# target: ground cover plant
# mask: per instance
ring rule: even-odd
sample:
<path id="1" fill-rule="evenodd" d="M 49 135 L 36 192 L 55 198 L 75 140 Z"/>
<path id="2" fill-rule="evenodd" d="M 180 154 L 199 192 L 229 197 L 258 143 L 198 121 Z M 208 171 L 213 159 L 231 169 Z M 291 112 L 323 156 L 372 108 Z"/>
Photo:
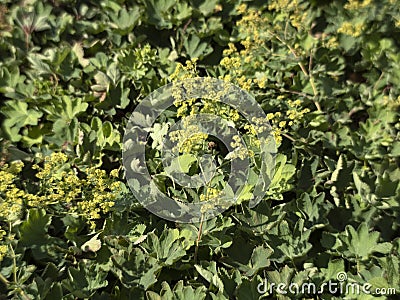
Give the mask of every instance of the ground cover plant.
<path id="1" fill-rule="evenodd" d="M 27 299 L 397 299 L 400 292 L 400 219 L 399 214 L 400 182 L 400 2 L 396 0 L 286 0 L 264 1 L 218 0 L 71 0 L 19 1 L 1 0 L 0 5 L 0 98 L 2 125 L 0 131 L 0 299 Z M 274 174 L 269 188 L 259 205 L 249 208 L 254 185 L 245 185 L 237 203 L 215 218 L 187 224 L 169 221 L 148 212 L 132 194 L 126 180 L 122 160 L 124 130 L 132 112 L 151 92 L 165 85 L 196 77 L 217 78 L 236 85 L 253 96 L 265 112 L 277 150 Z M 176 101 L 151 127 L 146 146 L 146 162 L 157 186 L 167 196 L 177 200 L 197 202 L 218 198 L 226 180 L 226 157 L 248 157 L 255 173 L 260 173 L 256 129 L 246 123 L 241 112 L 211 99 L 193 99 L 189 101 Z M 174 137 L 178 143 L 179 163 L 186 174 L 193 175 L 199 172 L 198 156 L 208 154 L 220 164 L 219 173 L 206 188 L 187 188 L 177 187 L 161 166 L 163 136 L 173 124 L 199 113 L 214 114 L 235 124 L 249 147 L 231 152 L 214 136 L 206 134 L 190 135 L 192 128 L 181 131 Z M 369 292 L 314 291 L 310 289 L 280 292 L 276 285 L 312 283 L 319 287 L 328 281 L 369 285 Z M 260 289 L 266 279 L 269 288 Z"/>

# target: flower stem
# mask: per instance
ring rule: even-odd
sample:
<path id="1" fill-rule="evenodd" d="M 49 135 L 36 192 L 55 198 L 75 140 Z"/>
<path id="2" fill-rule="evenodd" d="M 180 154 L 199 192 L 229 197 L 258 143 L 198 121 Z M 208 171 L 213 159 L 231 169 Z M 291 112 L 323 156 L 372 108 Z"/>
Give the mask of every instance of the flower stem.
<path id="1" fill-rule="evenodd" d="M 197 257 L 199 245 L 199 243 L 201 239 L 202 234 L 202 230 L 204 218 L 204 213 L 202 213 L 199 227 L 197 239 L 196 241 L 196 245 L 194 257 L 195 265 L 197 262 Z"/>

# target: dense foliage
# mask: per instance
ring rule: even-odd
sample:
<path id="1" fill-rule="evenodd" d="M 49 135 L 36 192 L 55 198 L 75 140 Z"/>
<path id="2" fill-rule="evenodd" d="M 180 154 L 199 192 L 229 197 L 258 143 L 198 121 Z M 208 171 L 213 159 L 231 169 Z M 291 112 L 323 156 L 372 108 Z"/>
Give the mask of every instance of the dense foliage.
<path id="1" fill-rule="evenodd" d="M 0 135 L 1 150 L 0 173 L 0 298 L 31 299 L 219 299 L 299 298 L 344 299 L 339 293 L 259 293 L 257 287 L 265 277 L 271 283 L 321 283 L 336 279 L 338 272 L 346 272 L 347 282 L 371 283 L 372 289 L 392 287 L 400 294 L 400 183 L 400 4 L 398 0 L 285 0 L 263 1 L 221 0 L 109 0 L 86 1 L 72 0 L 20 1 L 2 0 L 0 6 L 0 89 L 2 124 Z M 168 83 L 197 76 L 219 78 L 237 85 L 252 94 L 263 108 L 272 127 L 278 151 L 274 178 L 262 202 L 251 210 L 247 204 L 251 198 L 250 187 L 244 189 L 239 203 L 216 218 L 196 224 L 178 224 L 161 219 L 143 209 L 127 188 L 121 161 L 122 137 L 131 112 L 150 92 Z M 147 164 L 159 186 L 168 196 L 196 201 L 217 197 L 223 185 L 224 173 L 205 190 L 177 189 L 160 168 L 160 145 L 167 128 L 183 117 L 203 112 L 212 113 L 236 122 L 251 147 L 255 146 L 253 127 L 244 124 L 241 113 L 211 100 L 201 102 L 176 102 L 155 125 L 148 139 Z M 188 174 L 196 171 L 196 155 L 208 153 L 220 158 L 227 155 L 225 148 L 212 136 L 181 133 L 180 151 Z M 350 299 L 391 298 L 372 293 L 346 296 Z"/>

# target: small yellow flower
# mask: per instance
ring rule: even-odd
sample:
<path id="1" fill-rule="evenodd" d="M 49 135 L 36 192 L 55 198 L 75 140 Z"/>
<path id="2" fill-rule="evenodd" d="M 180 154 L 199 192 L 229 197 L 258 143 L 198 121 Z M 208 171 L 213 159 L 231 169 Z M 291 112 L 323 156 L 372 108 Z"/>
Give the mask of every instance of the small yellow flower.
<path id="1" fill-rule="evenodd" d="M 237 110 L 231 109 L 229 113 L 229 118 L 233 121 L 238 121 L 240 118 L 240 116 Z"/>
<path id="2" fill-rule="evenodd" d="M 243 14 L 245 13 L 247 9 L 247 5 L 243 3 L 244 4 L 241 4 L 235 9 L 239 12 L 237 13 Z"/>
<path id="3" fill-rule="evenodd" d="M 249 55 L 245 57 L 244 60 L 245 63 L 250 63 L 252 60 L 252 56 Z"/>
<path id="4" fill-rule="evenodd" d="M 7 245 L 0 245 L 0 262 L 2 261 L 8 252 L 8 248 Z"/>
<path id="5" fill-rule="evenodd" d="M 262 89 L 266 87 L 267 79 L 267 77 L 263 76 L 264 77 L 255 80 L 255 81 L 258 85 L 258 87 Z"/>
<path id="6" fill-rule="evenodd" d="M 237 49 L 233 43 L 229 43 L 228 45 L 229 49 L 225 49 L 223 52 L 224 57 L 225 56 L 228 56 L 232 54 L 237 51 Z"/>
<path id="7" fill-rule="evenodd" d="M 214 10 L 215 12 L 219 12 L 223 10 L 223 9 L 222 5 L 218 4 L 216 6 L 215 4 Z"/>
<path id="8" fill-rule="evenodd" d="M 244 49 L 249 49 L 251 48 L 251 44 L 252 44 L 250 39 L 249 37 L 245 39 L 246 40 L 241 41 L 241 44 L 246 48 Z"/>
<path id="9" fill-rule="evenodd" d="M 110 172 L 110 176 L 113 177 L 118 177 L 119 174 L 117 173 L 119 173 L 118 170 L 119 169 L 114 169 Z"/>
<path id="10" fill-rule="evenodd" d="M 257 131 L 254 127 L 254 126 L 250 124 L 246 124 L 244 127 L 244 129 L 245 129 L 250 133 L 248 134 L 257 135 Z"/>

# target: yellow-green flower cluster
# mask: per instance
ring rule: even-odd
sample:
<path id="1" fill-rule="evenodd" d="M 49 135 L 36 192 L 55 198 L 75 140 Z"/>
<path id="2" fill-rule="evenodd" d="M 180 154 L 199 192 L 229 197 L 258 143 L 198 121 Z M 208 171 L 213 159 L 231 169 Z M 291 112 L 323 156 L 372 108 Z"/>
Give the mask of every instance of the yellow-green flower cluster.
<path id="1" fill-rule="evenodd" d="M 327 39 L 323 42 L 325 47 L 329 49 L 333 49 L 338 47 L 339 45 L 339 44 L 336 37 L 331 37 Z"/>
<path id="2" fill-rule="evenodd" d="M 268 7 L 269 10 L 275 10 L 280 12 L 282 18 L 286 18 L 286 19 L 290 20 L 291 25 L 298 30 L 302 30 L 309 19 L 308 11 L 302 7 L 300 5 L 298 0 L 276 0 L 271 2 Z M 275 28 L 278 29 L 280 28 Z"/>
<path id="3" fill-rule="evenodd" d="M 250 145 L 248 146 L 254 147 L 258 149 L 260 149 L 260 145 L 261 143 L 257 136 L 261 133 L 270 131 L 271 127 L 268 123 L 269 119 L 259 118 L 253 117 L 251 121 L 252 121 L 252 124 L 245 124 L 243 128 L 247 131 L 248 136 L 249 134 L 250 141 Z M 254 154 L 253 151 L 249 150 L 249 154 L 251 158 Z"/>
<path id="4" fill-rule="evenodd" d="M 342 24 L 338 29 L 338 33 L 342 33 L 353 37 L 357 37 L 361 35 L 363 33 L 365 25 L 361 22 L 356 23 L 354 24 L 350 22 L 346 21 L 342 23 Z"/>
<path id="5" fill-rule="evenodd" d="M 98 219 L 101 217 L 100 213 L 107 213 L 114 206 L 117 195 L 121 188 L 120 183 L 109 178 L 104 170 L 98 169 L 91 167 L 86 170 L 86 179 L 81 180 L 83 187 L 83 191 L 79 190 L 86 201 L 78 201 L 76 206 L 71 206 L 71 211 L 79 213 L 84 213 L 91 219 Z"/>
<path id="6" fill-rule="evenodd" d="M 100 218 L 100 213 L 107 213 L 114 206 L 116 198 L 122 188 L 122 182 L 113 179 L 107 175 L 105 171 L 92 167 L 88 168 L 82 172 L 81 176 L 67 163 L 68 157 L 62 153 L 52 153 L 51 155 L 44 158 L 43 166 L 36 164 L 32 167 L 37 171 L 36 176 L 39 180 L 39 192 L 32 194 L 18 187 L 16 183 L 18 179 L 17 175 L 21 172 L 23 166 L 22 162 L 13 163 L 9 166 L 4 166 L 0 171 L 0 219 L 9 220 L 18 219 L 24 208 L 35 207 L 49 208 L 53 205 L 64 207 L 66 213 L 73 213 L 83 216 L 94 226 L 93 220 Z M 113 170 L 110 175 L 114 177 L 118 175 L 118 170 Z"/>
<path id="7" fill-rule="evenodd" d="M 237 83 L 242 89 L 246 90 L 250 90 L 251 86 L 253 80 L 250 78 L 245 78 L 247 77 L 243 75 L 237 78 Z"/>
<path id="8" fill-rule="evenodd" d="M 226 119 L 231 120 L 235 122 L 239 120 L 240 119 L 240 115 L 238 111 L 228 105 L 218 101 L 209 100 L 207 99 L 203 99 L 203 105 L 200 109 L 199 107 L 199 112 L 203 114 L 211 114 L 219 116 Z M 197 113 L 196 111 L 193 113 Z"/>
<path id="9" fill-rule="evenodd" d="M 18 218 L 22 211 L 24 199 L 27 197 L 27 194 L 16 185 L 17 176 L 21 171 L 23 167 L 23 162 L 15 162 L 10 165 L 4 165 L 0 171 L 0 220 L 12 221 Z"/>
<path id="10" fill-rule="evenodd" d="M 181 63 L 177 63 L 176 69 L 175 69 L 174 73 L 170 75 L 169 80 L 173 82 L 176 82 L 191 78 L 197 77 L 198 75 L 196 62 L 197 58 L 186 61 L 186 66 L 182 65 Z M 172 95 L 174 99 L 174 104 L 177 108 L 177 116 L 180 117 L 188 115 L 187 111 L 192 108 L 193 104 L 197 99 L 183 99 L 181 84 L 185 83 L 181 83 L 173 86 L 172 91 Z"/>
<path id="11" fill-rule="evenodd" d="M 188 60 L 187 59 L 186 64 L 185 66 L 178 62 L 176 66 L 175 71 L 169 76 L 169 80 L 172 82 L 178 81 L 190 78 L 193 78 L 198 76 L 197 66 L 196 63 L 198 59 L 196 58 L 192 58 L 194 59 Z"/>
<path id="12" fill-rule="evenodd" d="M 225 74 L 221 75 L 220 79 L 234 83 L 246 90 L 250 90 L 253 83 L 258 83 L 258 81 L 254 79 L 246 73 L 246 65 L 250 64 L 254 67 L 261 66 L 263 60 L 259 58 L 258 52 L 263 51 L 265 44 L 265 33 L 262 28 L 265 21 L 265 17 L 261 16 L 260 11 L 253 9 L 248 9 L 245 4 L 242 4 L 237 7 L 237 11 L 242 15 L 241 19 L 236 23 L 239 29 L 239 35 L 244 38 L 240 42 L 243 47 L 239 52 L 237 48 L 233 43 L 228 43 L 228 48 L 223 51 L 223 57 L 219 64 L 226 70 Z"/>
<path id="13" fill-rule="evenodd" d="M 228 49 L 226 49 L 223 51 L 223 55 L 226 56 L 228 56 L 232 54 L 237 51 L 237 50 L 236 46 L 232 43 L 228 43 Z"/>
<path id="14" fill-rule="evenodd" d="M 53 174 L 54 168 L 55 168 L 64 163 L 68 160 L 67 156 L 65 154 L 56 152 L 51 154 L 51 156 L 46 156 L 44 160 L 44 167 L 36 174 L 36 178 L 43 179 L 47 178 L 51 180 L 54 179 L 51 175 L 55 175 Z M 39 166 L 35 165 L 33 169 L 39 169 Z"/>
<path id="15" fill-rule="evenodd" d="M 260 89 L 264 89 L 265 88 L 268 81 L 268 79 L 266 75 L 262 75 L 260 78 L 256 78 L 255 77 L 254 82 L 257 84 Z"/>
<path id="16" fill-rule="evenodd" d="M 260 30 L 263 22 L 263 18 L 258 10 L 254 9 L 250 9 L 244 4 L 237 7 L 237 11 L 242 14 L 242 18 L 235 24 L 238 26 L 240 34 L 250 37 L 247 41 L 249 43 L 247 46 L 243 44 L 247 50 L 253 45 L 262 45 L 264 42 L 260 35 L 261 34 Z"/>
<path id="17" fill-rule="evenodd" d="M 190 99 L 185 99 L 182 91 L 186 91 L 189 95 L 198 87 L 190 85 L 193 83 L 178 82 L 173 84 L 172 95 L 174 98 L 174 104 L 177 108 L 177 117 L 183 118 L 183 129 L 174 131 L 170 133 L 171 140 L 177 142 L 177 150 L 182 153 L 192 153 L 195 151 L 204 150 L 208 136 L 206 133 L 201 132 L 199 127 L 190 123 L 190 117 L 199 114 L 209 114 L 216 115 L 228 120 L 236 122 L 240 119 L 240 115 L 238 111 L 232 107 L 220 101 L 221 97 L 226 94 L 225 89 L 229 89 L 227 85 L 222 91 L 213 91 L 212 88 L 208 89 L 207 99 L 199 99 L 194 98 Z M 205 78 L 203 83 L 207 84 L 207 78 Z"/>
<path id="18" fill-rule="evenodd" d="M 289 108 L 286 112 L 285 117 L 281 112 L 269 113 L 267 115 L 267 120 L 270 121 L 274 137 L 277 144 L 280 144 L 282 140 L 282 133 L 286 131 L 288 127 L 294 126 L 300 122 L 304 116 L 306 114 L 310 112 L 310 108 L 301 108 L 302 101 L 299 99 L 293 101 L 289 99 L 285 101 L 287 101 Z M 279 96 L 278 99 L 284 99 L 284 96 Z"/>
<path id="19" fill-rule="evenodd" d="M 205 194 L 201 194 L 200 197 L 200 201 L 209 201 L 209 200 L 217 198 L 223 192 L 218 189 L 209 187 L 207 188 L 206 189 Z"/>
<path id="20" fill-rule="evenodd" d="M 182 117 L 195 114 L 195 110 L 194 112 L 195 106 L 192 104 L 194 104 L 196 100 L 195 98 L 184 100 L 182 100 L 182 98 L 181 91 L 178 91 L 178 89 L 173 89 L 172 93 L 175 99 L 174 104 L 177 108 L 177 117 Z M 190 113 L 188 113 L 188 112 L 190 108 Z"/>
<path id="21" fill-rule="evenodd" d="M 288 22 L 274 22 L 272 25 L 269 14 L 262 14 L 258 9 L 246 7 L 246 4 L 240 4 L 236 9 L 241 18 L 236 24 L 239 31 L 240 42 L 243 47 L 239 51 L 235 44 L 228 44 L 228 48 L 223 51 L 223 58 L 219 64 L 227 71 L 219 78 L 237 84 L 241 87 L 248 90 L 255 86 L 261 89 L 266 89 L 268 82 L 268 71 L 266 71 L 263 62 L 265 59 L 265 53 L 272 49 L 268 49 L 268 45 L 271 38 L 275 39 L 289 49 L 287 51 L 297 57 L 306 55 L 306 52 L 298 42 L 292 46 L 287 44 L 286 37 Z M 307 2 L 296 0 L 279 0 L 268 3 L 268 10 L 283 20 L 288 20 L 293 27 L 299 32 L 307 33 L 311 28 Z M 298 123 L 301 119 L 310 110 L 301 108 L 301 101 L 297 99 L 295 104 L 289 100 L 284 106 L 289 105 L 286 115 L 281 112 L 271 113 L 267 115 L 267 120 L 271 122 L 273 134 L 277 143 L 280 144 L 282 140 L 282 135 L 289 127 Z M 334 37 L 324 36 L 322 40 L 327 47 L 337 47 L 337 41 Z M 250 137 L 257 135 L 258 129 L 250 125 L 245 125 L 244 128 Z M 287 100 L 287 96 L 278 96 L 278 100 Z M 285 38 L 282 38 L 282 32 L 285 32 Z M 369 1 L 365 0 L 365 4 L 362 5 L 367 5 Z M 358 28 L 354 28 L 357 29 L 353 33 L 357 33 Z M 303 65 L 299 66 L 305 70 Z M 260 127 L 259 130 L 266 130 Z M 257 141 L 256 138 L 250 140 Z M 257 143 L 253 142 L 256 147 Z M 306 76 L 309 76 L 306 71 Z"/>
<path id="22" fill-rule="evenodd" d="M 238 135 L 234 135 L 236 136 L 233 136 L 233 140 L 230 144 L 230 146 L 235 149 L 229 153 L 225 158 L 230 160 L 238 158 L 242 160 L 254 156 L 254 152 L 253 151 L 248 149 L 245 144 L 242 143 L 240 138 Z M 254 140 L 259 142 L 257 139 Z"/>
<path id="23" fill-rule="evenodd" d="M 219 63 L 227 69 L 237 69 L 241 67 L 241 61 L 240 57 L 224 57 Z"/>
<path id="24" fill-rule="evenodd" d="M 45 206 L 58 203 L 62 203 L 68 208 L 68 212 L 77 214 L 83 216 L 89 220 L 92 227 L 94 227 L 93 220 L 101 218 L 101 213 L 107 213 L 114 206 L 116 197 L 121 190 L 122 183 L 111 178 L 106 174 L 105 170 L 98 169 L 94 167 L 90 167 L 85 170 L 80 178 L 76 171 L 71 169 L 67 163 L 68 157 L 62 153 L 54 153 L 50 156 L 45 158 L 43 168 L 35 164 L 35 169 L 39 170 L 36 176 L 41 179 L 41 192 L 43 196 L 39 200 L 45 201 L 35 203 L 31 201 L 28 206 Z M 119 172 L 114 169 L 110 175 L 114 176 Z"/>
<path id="25" fill-rule="evenodd" d="M 2 229 L 1 225 L 0 228 L 0 263 L 8 252 L 8 248 L 6 244 L 2 244 L 2 243 L 4 240 L 4 236 L 6 236 L 6 231 Z"/>
<path id="26" fill-rule="evenodd" d="M 304 115 L 310 112 L 310 109 L 307 108 L 301 109 L 301 100 L 297 99 L 299 100 L 291 101 L 293 100 L 288 100 L 288 104 L 291 109 L 289 109 L 286 113 L 287 116 L 290 121 L 289 121 L 288 125 L 291 126 L 293 125 L 303 118 Z"/>
<path id="27" fill-rule="evenodd" d="M 239 35 L 242 40 L 240 42 L 243 47 L 239 52 L 233 43 L 228 43 L 228 48 L 223 51 L 223 58 L 220 62 L 220 65 L 225 68 L 227 72 L 219 77 L 222 79 L 234 83 L 246 90 L 250 90 L 253 84 L 257 84 L 258 87 L 262 89 L 266 87 L 267 77 L 263 77 L 253 78 L 255 72 L 248 72 L 249 67 L 252 69 L 262 68 L 264 60 L 263 55 L 265 55 L 267 42 L 271 37 L 271 30 L 277 32 L 282 32 L 285 30 L 278 21 L 272 29 L 268 15 L 262 15 L 260 11 L 254 8 L 248 8 L 244 3 L 235 8 L 242 18 L 236 24 L 239 31 Z M 278 12 L 280 18 L 290 20 L 290 22 L 298 31 L 303 30 L 309 30 L 309 22 L 308 11 L 302 6 L 306 5 L 296 0 L 277 0 L 270 3 L 267 9 Z M 296 50 L 300 45 L 292 47 Z"/>
<path id="28" fill-rule="evenodd" d="M 208 139 L 208 134 L 201 132 L 199 127 L 196 125 L 189 125 L 184 127 L 184 129 L 174 131 L 169 134 L 171 141 L 178 143 L 175 149 L 181 153 L 191 153 L 193 154 L 202 149 L 205 144 L 207 137 Z"/>
<path id="29" fill-rule="evenodd" d="M 368 7 L 372 2 L 372 0 L 366 0 L 362 1 L 356 0 L 348 0 L 348 1 L 344 6 L 345 9 L 350 10 L 357 10 Z"/>
<path id="30" fill-rule="evenodd" d="M 224 56 L 220 62 L 220 65 L 226 69 L 227 73 L 219 78 L 225 81 L 235 83 L 243 89 L 248 90 L 251 88 L 253 81 L 252 79 L 245 76 L 244 71 L 244 65 L 251 62 L 253 59 L 255 63 L 256 61 L 254 59 L 253 54 L 250 50 L 252 46 L 252 41 L 248 40 L 242 42 L 244 49 L 238 52 L 236 48 L 232 43 L 228 44 L 229 49 L 224 50 L 223 54 Z"/>

